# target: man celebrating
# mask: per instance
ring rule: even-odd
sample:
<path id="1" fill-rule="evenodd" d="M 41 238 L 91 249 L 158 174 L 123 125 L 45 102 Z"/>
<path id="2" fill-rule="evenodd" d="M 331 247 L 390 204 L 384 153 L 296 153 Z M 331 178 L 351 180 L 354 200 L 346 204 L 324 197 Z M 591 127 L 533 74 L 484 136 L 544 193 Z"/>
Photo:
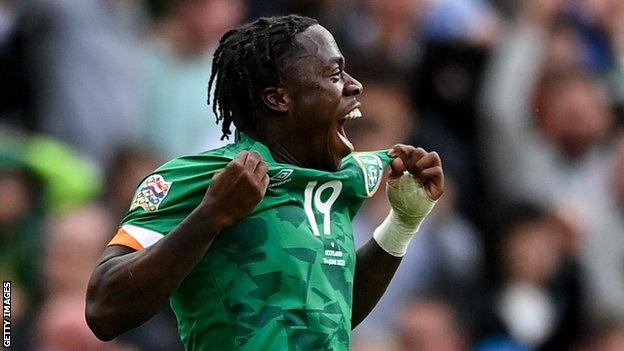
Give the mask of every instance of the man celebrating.
<path id="1" fill-rule="evenodd" d="M 187 350 L 349 350 L 350 330 L 359 324 L 372 309 L 385 290 L 406 251 L 411 237 L 443 192 L 445 182 L 438 154 L 400 144 L 383 151 L 356 154 L 342 127 L 346 121 L 362 117 L 356 97 L 362 93 L 362 85 L 344 70 L 345 62 L 331 34 L 313 19 L 291 15 L 260 19 L 231 30 L 222 37 L 214 57 L 209 92 L 214 85 L 213 106 L 227 138 L 232 122 L 237 129 L 235 142 L 226 147 L 172 160 L 144 178 L 118 231 L 94 271 L 88 288 L 86 314 L 89 326 L 100 339 L 109 340 L 151 318 L 169 298 L 178 321 L 180 334 Z M 365 200 L 377 190 L 385 164 L 392 166 L 386 191 L 393 209 L 367 244 L 355 252 L 351 221 Z"/>

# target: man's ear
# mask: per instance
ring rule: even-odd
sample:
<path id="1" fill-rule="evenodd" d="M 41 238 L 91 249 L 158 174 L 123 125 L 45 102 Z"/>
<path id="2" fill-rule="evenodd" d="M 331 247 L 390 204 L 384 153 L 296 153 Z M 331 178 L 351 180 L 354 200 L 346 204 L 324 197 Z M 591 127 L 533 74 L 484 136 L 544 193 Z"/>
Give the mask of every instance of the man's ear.
<path id="1" fill-rule="evenodd" d="M 262 98 L 264 103 L 272 110 L 282 113 L 287 113 L 291 106 L 291 101 L 290 97 L 286 88 L 282 86 L 277 87 L 269 87 L 264 89 L 262 93 Z"/>

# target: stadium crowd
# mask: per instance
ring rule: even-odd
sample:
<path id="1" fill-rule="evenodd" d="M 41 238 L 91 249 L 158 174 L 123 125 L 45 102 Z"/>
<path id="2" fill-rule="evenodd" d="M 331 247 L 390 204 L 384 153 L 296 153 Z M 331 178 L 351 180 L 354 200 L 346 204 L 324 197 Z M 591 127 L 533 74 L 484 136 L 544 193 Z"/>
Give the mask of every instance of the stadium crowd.
<path id="1" fill-rule="evenodd" d="M 97 258 L 115 232 L 141 178 L 167 159 L 225 145 L 206 96 L 212 53 L 221 35 L 232 26 L 264 15 L 296 13 L 315 17 L 333 33 L 347 60 L 347 70 L 364 84 L 362 119 L 346 126 L 357 150 L 383 149 L 401 141 L 439 151 L 444 162 L 450 188 L 414 239 L 388 291 L 372 314 L 354 331 L 352 350 L 490 351 L 491 350 L 624 351 L 624 0 L 142 0 L 0 0 L 0 278 L 12 282 L 13 347 L 17 350 L 55 351 L 94 350 L 182 350 L 174 318 L 167 306 L 147 324 L 108 343 L 99 342 L 84 323 L 85 286 Z M 353 223 L 358 242 L 363 243 L 389 211 L 382 191 L 369 201 Z"/>

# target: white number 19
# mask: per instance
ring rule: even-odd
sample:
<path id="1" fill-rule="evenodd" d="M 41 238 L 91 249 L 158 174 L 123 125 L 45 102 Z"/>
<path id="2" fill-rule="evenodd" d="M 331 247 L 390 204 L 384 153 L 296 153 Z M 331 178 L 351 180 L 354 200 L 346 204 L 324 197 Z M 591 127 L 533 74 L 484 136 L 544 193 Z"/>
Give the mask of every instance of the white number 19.
<path id="1" fill-rule="evenodd" d="M 331 235 L 331 217 L 330 219 L 331 208 L 337 199 L 342 189 L 342 183 L 338 180 L 333 180 L 322 184 L 314 191 L 318 181 L 310 181 L 305 188 L 304 197 L 304 209 L 315 236 L 320 236 L 318 225 L 312 206 L 314 206 L 319 212 L 323 214 L 323 233 L 326 235 Z M 331 189 L 332 192 L 324 203 L 321 199 L 321 195 L 326 189 Z"/>

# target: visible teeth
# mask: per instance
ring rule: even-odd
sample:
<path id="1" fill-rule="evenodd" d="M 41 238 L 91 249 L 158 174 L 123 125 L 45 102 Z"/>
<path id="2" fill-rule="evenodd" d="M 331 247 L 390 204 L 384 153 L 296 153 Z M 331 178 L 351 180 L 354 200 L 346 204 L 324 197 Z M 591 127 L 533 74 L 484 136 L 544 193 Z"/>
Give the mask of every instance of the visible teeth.
<path id="1" fill-rule="evenodd" d="M 351 111 L 347 114 L 345 116 L 346 119 L 354 119 L 362 117 L 362 114 L 359 108 L 355 108 L 355 109 Z"/>

